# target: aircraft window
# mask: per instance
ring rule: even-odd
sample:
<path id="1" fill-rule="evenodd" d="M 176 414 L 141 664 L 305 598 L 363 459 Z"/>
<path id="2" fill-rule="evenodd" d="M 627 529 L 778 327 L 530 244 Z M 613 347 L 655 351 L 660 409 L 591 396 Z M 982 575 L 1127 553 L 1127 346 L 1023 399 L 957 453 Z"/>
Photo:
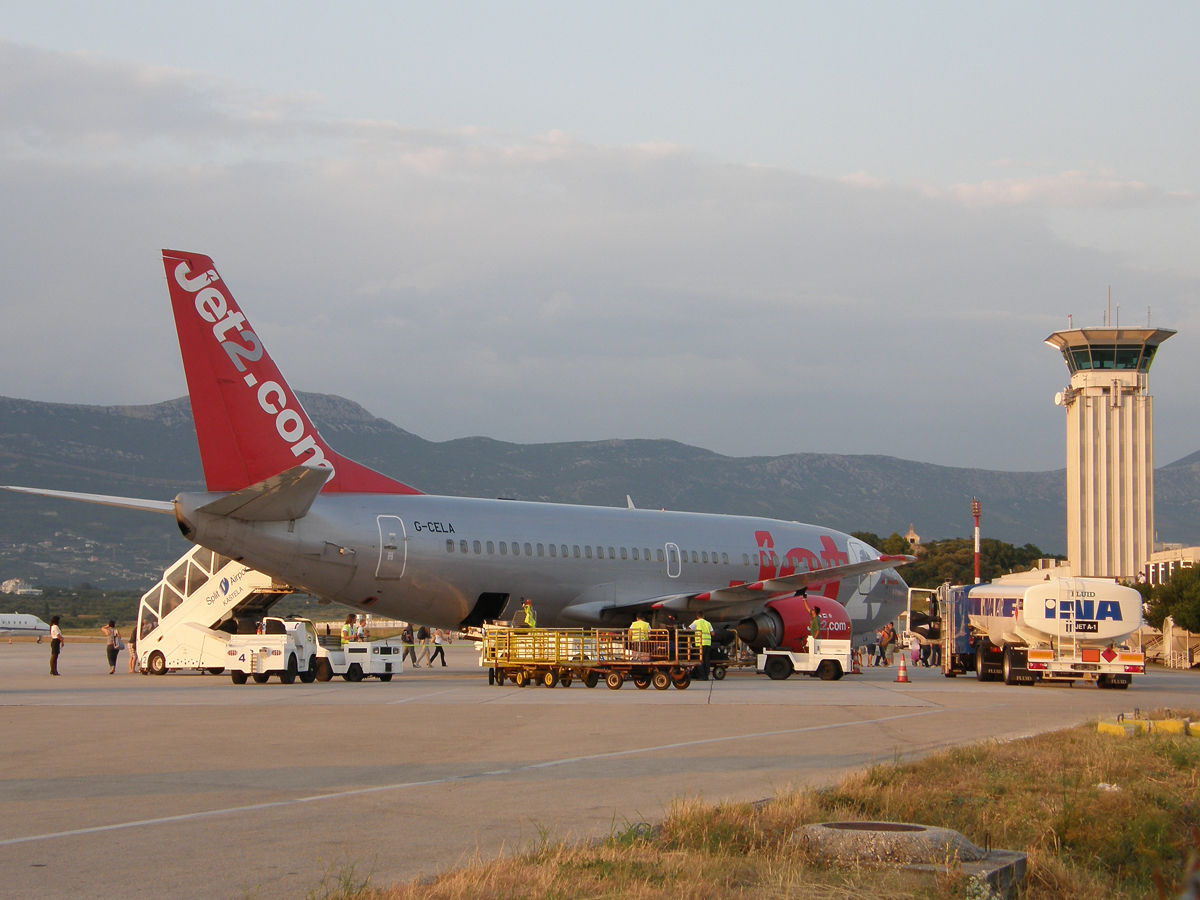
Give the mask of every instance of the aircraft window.
<path id="1" fill-rule="evenodd" d="M 750 559 L 748 555 L 747 554 L 743 554 L 743 565 L 747 565 L 746 566 L 750 565 Z"/>
<path id="2" fill-rule="evenodd" d="M 721 558 L 722 564 L 729 564 L 729 558 L 727 553 L 722 553 Z"/>
<path id="3" fill-rule="evenodd" d="M 549 547 L 549 553 L 551 557 L 556 557 L 556 549 L 557 551 L 556 545 L 551 544 Z"/>
<path id="4" fill-rule="evenodd" d="M 474 553 L 478 554 L 481 553 L 481 545 L 479 541 L 473 541 L 473 547 Z"/>
<path id="5" fill-rule="evenodd" d="M 644 559 L 647 561 L 651 561 L 651 552 L 649 548 L 644 548 Z M 660 555 L 661 557 L 661 550 Z"/>
<path id="6" fill-rule="evenodd" d="M 627 550 L 623 546 L 620 550 L 620 556 L 622 560 L 627 559 Z"/>
<path id="7" fill-rule="evenodd" d="M 537 546 L 537 553 L 540 558 L 545 555 L 544 545 L 540 543 Z"/>
<path id="8" fill-rule="evenodd" d="M 701 558 L 702 556 L 702 562 L 708 563 L 709 559 L 708 551 L 702 551 Z"/>
<path id="9" fill-rule="evenodd" d="M 579 545 L 573 545 L 573 554 L 574 558 L 580 558 L 580 549 Z"/>
<path id="10" fill-rule="evenodd" d="M 512 544 L 512 552 L 514 556 L 519 556 L 521 552 L 521 548 L 519 542 L 514 541 Z"/>
<path id="11" fill-rule="evenodd" d="M 608 551 L 608 555 L 610 559 L 615 559 L 616 557 L 615 551 L 614 547 L 609 546 Z"/>
<path id="12" fill-rule="evenodd" d="M 468 553 L 468 544 L 466 540 L 460 540 L 460 552 L 464 554 Z"/>
<path id="13" fill-rule="evenodd" d="M 661 563 L 664 561 L 664 554 L 662 549 L 657 549 L 657 561 Z M 649 560 L 649 555 L 647 551 L 647 557 Z"/>
<path id="14" fill-rule="evenodd" d="M 446 549 L 448 553 L 453 553 L 455 548 L 455 542 L 451 539 L 446 539 Z"/>
<path id="15" fill-rule="evenodd" d="M 488 541 L 486 545 L 488 555 L 489 554 L 493 554 L 495 551 L 494 543 L 492 541 Z"/>
<path id="16" fill-rule="evenodd" d="M 698 563 L 698 555 L 697 551 L 691 551 L 691 558 L 693 563 Z"/>
<path id="17" fill-rule="evenodd" d="M 526 556 L 532 556 L 532 549 L 530 543 L 524 543 L 524 550 Z"/>
<path id="18" fill-rule="evenodd" d="M 507 546 L 506 542 L 499 542 L 499 550 L 501 555 L 507 555 Z"/>
<path id="19" fill-rule="evenodd" d="M 636 561 L 639 559 L 639 550 L 635 546 L 632 550 L 632 559 Z"/>
<path id="20" fill-rule="evenodd" d="M 568 556 L 568 549 L 567 545 L 561 545 L 560 550 L 561 556 L 565 558 Z M 575 553 L 578 555 L 578 552 Z"/>
<path id="21" fill-rule="evenodd" d="M 592 557 L 592 549 L 591 545 L 585 545 L 585 552 L 586 558 L 591 559 Z"/>
<path id="22" fill-rule="evenodd" d="M 771 551 L 770 555 L 771 565 L 774 567 L 778 567 L 778 558 L 775 552 Z"/>
<path id="23" fill-rule="evenodd" d="M 670 564 L 673 565 L 676 561 L 675 549 L 672 548 L 669 552 L 670 558 Z M 660 555 L 660 562 L 661 560 L 661 551 L 659 551 Z"/>

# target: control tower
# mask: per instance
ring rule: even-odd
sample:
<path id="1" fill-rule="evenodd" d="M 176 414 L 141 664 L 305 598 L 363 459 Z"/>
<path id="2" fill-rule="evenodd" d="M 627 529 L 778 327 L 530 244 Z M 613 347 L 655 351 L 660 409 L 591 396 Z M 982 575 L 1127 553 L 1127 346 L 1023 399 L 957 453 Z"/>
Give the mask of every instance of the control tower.
<path id="1" fill-rule="evenodd" d="M 1044 341 L 1062 353 L 1071 375 L 1069 387 L 1055 396 L 1055 404 L 1066 407 L 1067 549 L 1073 576 L 1136 578 L 1153 551 L 1154 521 L 1152 399 L 1148 389 L 1148 373 L 1159 345 L 1177 332 L 1167 329 L 1104 327 L 1057 331 Z"/>

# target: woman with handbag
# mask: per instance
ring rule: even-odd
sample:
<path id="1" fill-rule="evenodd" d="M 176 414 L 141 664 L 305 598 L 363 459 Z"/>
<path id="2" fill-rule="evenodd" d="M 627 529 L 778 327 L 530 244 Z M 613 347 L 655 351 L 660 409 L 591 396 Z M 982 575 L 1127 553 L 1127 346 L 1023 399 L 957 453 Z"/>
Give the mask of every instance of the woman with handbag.
<path id="1" fill-rule="evenodd" d="M 108 661 L 110 668 L 109 674 L 114 674 L 118 654 L 124 645 L 114 620 L 110 619 L 107 626 L 101 629 L 106 638 L 106 649 Z"/>

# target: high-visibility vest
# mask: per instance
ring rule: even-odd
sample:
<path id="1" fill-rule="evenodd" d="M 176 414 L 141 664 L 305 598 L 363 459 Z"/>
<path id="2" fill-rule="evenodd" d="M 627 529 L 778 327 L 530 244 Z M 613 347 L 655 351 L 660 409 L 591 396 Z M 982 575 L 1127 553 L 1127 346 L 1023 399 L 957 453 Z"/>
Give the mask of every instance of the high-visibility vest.
<path id="1" fill-rule="evenodd" d="M 649 639 L 650 625 L 644 621 L 634 621 L 630 627 L 630 636 L 632 640 L 639 641 L 644 641 Z"/>
<path id="2" fill-rule="evenodd" d="M 341 632 L 341 643 L 345 644 L 350 642 L 354 639 L 356 627 L 348 623 L 343 625 Z"/>
<path id="3" fill-rule="evenodd" d="M 524 627 L 529 628 L 536 628 L 536 614 L 532 606 L 524 607 L 524 618 L 525 620 Z"/>
<path id="4" fill-rule="evenodd" d="M 712 626 L 708 621 L 701 617 L 696 620 L 693 626 L 694 632 L 698 635 L 700 647 L 711 646 L 712 640 Z"/>

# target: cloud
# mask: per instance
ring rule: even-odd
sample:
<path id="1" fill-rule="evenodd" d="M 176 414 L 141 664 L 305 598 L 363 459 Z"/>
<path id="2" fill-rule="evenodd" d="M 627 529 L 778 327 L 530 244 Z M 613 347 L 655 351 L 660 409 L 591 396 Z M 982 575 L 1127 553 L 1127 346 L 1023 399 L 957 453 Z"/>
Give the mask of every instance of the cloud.
<path id="1" fill-rule="evenodd" d="M 1160 206 L 1186 206 L 1196 203 L 1196 195 L 1190 191 L 1169 191 L 1137 181 L 1122 181 L 1109 174 L 1098 175 L 1077 171 L 1069 171 L 1049 176 L 954 184 L 945 189 L 926 184 L 922 189 L 930 197 L 953 197 L 969 208 L 1036 206 L 1051 208 L 1138 208 Z"/>
<path id="2" fill-rule="evenodd" d="M 476 433 L 517 441 L 666 436 L 739 455 L 806 450 L 885 453 L 938 462 L 1030 469 L 1057 467 L 1062 456 L 1061 415 L 1049 401 L 1066 370 L 1040 340 L 1105 286 L 1153 306 L 1163 321 L 1196 305 L 1195 281 L 1128 268 L 1114 256 L 1056 240 L 1034 203 L 969 203 L 956 193 L 883 183 L 862 175 L 832 180 L 769 167 L 726 164 L 676 145 L 597 146 L 560 131 L 531 136 L 486 129 L 426 130 L 386 121 L 338 119 L 311 97 L 268 97 L 204 75 L 0 44 L 0 102 L 13 112 L 0 120 L 0 201 L 6 212 L 0 244 L 0 302 L 6 328 L 0 394 L 78 402 L 151 402 L 185 391 L 157 250 L 167 246 L 209 252 L 295 388 L 342 393 L 415 433 L 436 439 Z"/>

